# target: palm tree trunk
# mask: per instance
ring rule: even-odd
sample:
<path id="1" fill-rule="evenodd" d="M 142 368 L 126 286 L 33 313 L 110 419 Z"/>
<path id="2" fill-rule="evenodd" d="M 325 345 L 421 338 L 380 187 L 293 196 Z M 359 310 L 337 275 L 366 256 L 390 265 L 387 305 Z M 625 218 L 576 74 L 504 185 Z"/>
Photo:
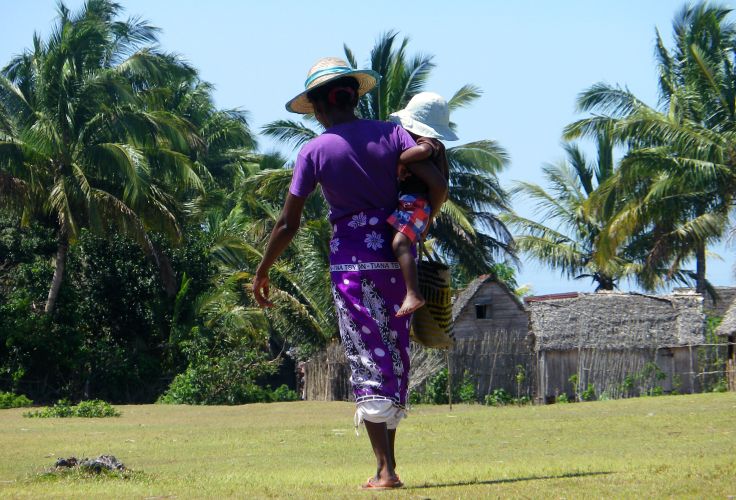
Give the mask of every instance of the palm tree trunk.
<path id="1" fill-rule="evenodd" d="M 706 247 L 704 242 L 702 243 L 698 243 L 696 249 L 696 292 L 705 295 L 706 291 Z"/>
<path id="2" fill-rule="evenodd" d="M 63 230 L 59 232 L 59 236 L 55 264 L 55 268 L 45 308 L 45 313 L 48 315 L 53 312 L 63 279 L 63 276 L 69 244 L 67 234 Z"/>

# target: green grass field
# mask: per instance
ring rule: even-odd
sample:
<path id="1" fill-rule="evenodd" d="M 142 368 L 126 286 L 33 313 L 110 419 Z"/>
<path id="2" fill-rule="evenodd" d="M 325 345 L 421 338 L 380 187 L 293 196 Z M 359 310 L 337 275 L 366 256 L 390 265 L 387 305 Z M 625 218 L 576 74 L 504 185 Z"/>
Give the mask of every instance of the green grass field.
<path id="1" fill-rule="evenodd" d="M 305 402 L 229 407 L 121 406 L 122 417 L 102 419 L 23 419 L 23 410 L 0 410 L 0 498 L 74 497 L 199 498 L 228 497 L 369 498 L 373 496 L 409 498 L 480 498 L 487 497 L 562 498 L 599 497 L 684 497 L 725 498 L 736 495 L 736 393 L 634 399 L 563 405 L 498 408 L 459 405 L 450 412 L 447 407 L 419 406 L 401 426 L 397 443 L 398 471 L 408 487 L 396 492 L 361 492 L 358 486 L 373 472 L 373 459 L 364 430 L 358 438 L 352 430 L 353 404 Z M 42 476 L 59 456 L 94 456 L 112 453 L 136 472 L 127 477 Z"/>

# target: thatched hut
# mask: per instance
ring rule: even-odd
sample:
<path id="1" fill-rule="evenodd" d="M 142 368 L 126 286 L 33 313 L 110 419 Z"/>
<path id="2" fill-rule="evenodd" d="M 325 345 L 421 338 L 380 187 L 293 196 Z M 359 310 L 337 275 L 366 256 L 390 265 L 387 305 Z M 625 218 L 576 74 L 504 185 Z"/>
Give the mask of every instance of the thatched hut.
<path id="1" fill-rule="evenodd" d="M 735 299 L 725 313 L 721 322 L 716 331 L 716 335 L 724 338 L 727 343 L 726 372 L 729 388 L 732 392 L 736 390 L 736 303 Z"/>
<path id="2" fill-rule="evenodd" d="M 528 341 L 528 316 L 521 301 L 510 289 L 487 274 L 474 280 L 456 298 L 453 305 L 453 320 L 456 343 L 449 353 L 451 368 L 458 381 L 466 370 L 475 383 L 477 395 L 482 398 L 494 389 L 504 389 L 513 395 L 532 395 L 534 384 L 534 357 Z M 304 376 L 304 397 L 308 400 L 349 400 L 352 396 L 349 383 L 349 367 L 341 346 L 336 342 L 314 355 L 303 366 Z M 412 342 L 412 364 L 411 387 L 421 386 L 423 381 L 437 370 L 437 354 L 430 350 L 426 352 Z M 517 376 L 520 372 L 523 380 L 517 384 Z"/>
<path id="3" fill-rule="evenodd" d="M 458 296 L 453 305 L 453 323 L 456 342 L 450 353 L 451 367 L 458 379 L 466 370 L 475 383 L 477 395 L 481 398 L 495 389 L 503 389 L 513 395 L 531 395 L 535 379 L 533 356 L 527 337 L 529 332 L 528 315 L 521 300 L 507 287 L 488 274 L 474 280 Z"/>
<path id="4" fill-rule="evenodd" d="M 704 343 L 703 298 L 697 293 L 679 293 L 663 296 L 613 292 L 600 292 L 531 298 L 527 300 L 538 381 L 536 393 L 538 400 L 549 402 L 564 393 L 570 398 L 579 397 L 590 387 L 587 396 L 607 396 L 613 398 L 650 392 L 695 392 L 700 385 L 695 375 L 697 362 L 697 346 Z"/>

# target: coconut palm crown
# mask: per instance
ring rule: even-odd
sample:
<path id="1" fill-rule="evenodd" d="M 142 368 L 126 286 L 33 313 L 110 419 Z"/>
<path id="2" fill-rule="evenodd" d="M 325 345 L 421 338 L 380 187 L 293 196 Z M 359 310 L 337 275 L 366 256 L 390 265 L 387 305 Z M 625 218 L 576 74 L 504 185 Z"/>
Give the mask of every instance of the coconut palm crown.
<path id="1" fill-rule="evenodd" d="M 14 58 L 0 73 L 0 201 L 18 210 L 24 220 L 36 219 L 54 228 L 58 242 L 54 274 L 45 309 L 48 314 L 53 311 L 62 280 L 68 247 L 84 228 L 102 234 L 110 230 L 121 231 L 135 238 L 163 269 L 168 266 L 152 243 L 148 233 L 153 229 L 164 231 L 175 237 L 179 234 L 178 209 L 174 194 L 179 189 L 199 190 L 202 186 L 201 171 L 191 160 L 192 152 L 203 146 L 191 123 L 175 114 L 155 106 L 153 96 L 163 91 L 171 80 L 191 77 L 195 72 L 175 57 L 150 48 L 157 40 L 157 29 L 140 19 L 117 20 L 122 10 L 118 4 L 105 0 L 88 0 L 78 13 L 72 13 L 63 3 L 59 3 L 57 23 L 46 41 L 35 35 L 32 47 Z M 170 275 L 165 281 L 168 292 L 175 292 L 175 283 Z"/>
<path id="2" fill-rule="evenodd" d="M 695 258 L 696 270 L 692 274 L 699 292 L 705 292 L 708 287 L 705 268 L 707 245 L 719 240 L 728 226 L 728 217 L 736 186 L 735 114 L 736 78 L 734 24 L 727 20 L 729 10 L 715 4 L 702 2 L 695 5 L 686 5 L 675 17 L 673 24 L 674 48 L 668 49 L 660 34 L 656 32 L 656 55 L 658 64 L 660 101 L 658 107 L 650 107 L 625 88 L 601 83 L 592 86 L 579 96 L 578 109 L 594 115 L 569 125 L 564 136 L 569 139 L 584 135 L 593 136 L 603 127 L 611 127 L 616 142 L 631 146 L 609 184 L 617 189 L 623 202 L 600 234 L 598 258 L 603 262 L 634 238 L 649 242 L 645 263 L 647 269 L 667 267 L 671 275 L 683 274 L 682 265 L 690 258 Z"/>

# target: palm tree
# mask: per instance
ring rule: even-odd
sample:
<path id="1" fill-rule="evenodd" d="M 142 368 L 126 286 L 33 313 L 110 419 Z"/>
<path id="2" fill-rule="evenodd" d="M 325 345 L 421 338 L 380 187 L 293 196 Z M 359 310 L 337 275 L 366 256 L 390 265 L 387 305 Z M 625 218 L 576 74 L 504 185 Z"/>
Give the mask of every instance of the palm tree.
<path id="1" fill-rule="evenodd" d="M 505 150 L 496 141 L 484 140 L 448 148 L 447 153 L 450 169 L 450 196 L 430 231 L 430 235 L 439 254 L 458 267 L 459 275 L 471 277 L 488 272 L 494 260 L 502 259 L 516 260 L 511 235 L 503 223 L 495 214 L 509 210 L 508 195 L 500 186 L 497 175 L 508 163 L 509 159 Z M 359 116 L 369 119 L 384 120 L 391 113 L 402 109 L 414 95 L 424 90 L 434 65 L 432 56 L 424 54 L 412 56 L 407 55 L 408 38 L 398 39 L 398 33 L 391 31 L 380 36 L 370 54 L 370 67 L 383 76 L 377 89 L 361 98 L 358 108 Z M 297 147 L 319 134 L 321 130 L 315 120 L 308 116 L 305 123 L 292 120 L 280 120 L 267 124 L 263 130 L 266 135 Z M 465 85 L 448 100 L 450 112 L 468 106 L 480 97 L 480 89 L 472 85 Z M 353 68 L 359 67 L 353 51 L 344 46 L 346 58 Z"/>
<path id="2" fill-rule="evenodd" d="M 324 200 L 319 196 L 311 196 L 305 207 L 305 224 L 293 243 L 274 266 L 271 273 L 274 308 L 263 311 L 260 321 L 267 326 L 272 342 L 285 346 L 299 347 L 302 351 L 322 345 L 333 336 L 337 326 L 333 311 L 329 282 L 329 273 L 323 272 L 328 268 L 330 224 L 327 220 Z M 267 201 L 275 196 L 270 190 L 285 190 L 290 180 L 290 172 L 283 169 L 277 172 L 287 174 L 279 176 L 270 171 L 258 172 L 242 179 L 229 196 L 233 203 L 222 203 L 218 208 L 209 209 L 202 225 L 213 241 L 209 253 L 218 270 L 215 279 L 215 287 L 207 300 L 207 304 L 217 304 L 222 314 L 236 315 L 250 311 L 249 316 L 254 319 L 253 311 L 259 311 L 251 296 L 243 293 L 248 287 L 253 277 L 252 271 L 260 261 L 272 227 L 278 218 L 280 205 Z"/>
<path id="3" fill-rule="evenodd" d="M 646 105 L 625 88 L 598 83 L 581 94 L 577 104 L 581 111 L 592 111 L 597 115 L 573 123 L 566 129 L 566 139 L 593 134 L 603 126 L 612 127 L 616 140 L 631 146 L 610 184 L 616 187 L 624 201 L 601 234 L 599 259 L 604 260 L 615 254 L 617 249 L 633 239 L 648 241 L 649 247 L 645 260 L 648 268 L 666 266 L 673 275 L 680 273 L 682 263 L 694 256 L 697 270 L 692 274 L 699 292 L 706 292 L 706 246 L 720 239 L 725 231 L 736 185 L 734 138 L 735 126 L 736 68 L 734 64 L 734 25 L 726 20 L 730 10 L 704 2 L 693 6 L 686 5 L 676 16 L 673 25 L 675 47 L 668 51 L 658 31 L 656 41 L 659 72 L 660 107 L 656 109 Z"/>
<path id="4" fill-rule="evenodd" d="M 597 137 L 598 158 L 596 163 L 591 164 L 576 144 L 568 143 L 564 145 L 568 161 L 546 165 L 542 169 L 549 186 L 548 190 L 534 183 L 518 182 L 512 193 L 522 195 L 535 201 L 539 217 L 534 219 L 525 218 L 515 213 L 504 214 L 503 220 L 516 229 L 515 240 L 518 249 L 553 269 L 559 270 L 564 277 L 576 279 L 588 277 L 598 284 L 596 290 L 611 290 L 617 287 L 619 281 L 631 273 L 634 267 L 624 256 L 613 256 L 600 265 L 596 257 L 596 244 L 601 231 L 605 226 L 614 208 L 614 204 L 608 203 L 605 210 L 596 211 L 591 208 L 589 201 L 599 187 L 614 175 L 613 143 L 609 133 L 600 133 Z"/>
<path id="5" fill-rule="evenodd" d="M 22 212 L 23 220 L 37 219 L 55 228 L 57 239 L 55 269 L 45 308 L 47 315 L 53 311 L 61 285 L 68 248 L 84 227 L 101 235 L 114 228 L 134 237 L 164 271 L 169 267 L 165 258 L 154 246 L 149 237 L 150 230 L 163 230 L 176 237 L 180 232 L 175 192 L 180 187 L 196 191 L 202 188 L 201 170 L 190 158 L 203 145 L 193 126 L 186 120 L 153 104 L 152 96 L 165 93 L 170 81 L 191 78 L 195 72 L 172 56 L 146 47 L 157 42 L 157 29 L 139 19 L 117 20 L 122 7 L 108 0 L 88 0 L 79 13 L 73 14 L 63 3 L 59 3 L 57 24 L 46 42 L 34 35 L 33 47 L 15 58 L 3 69 L 0 78 L 0 200 L 10 202 Z M 170 272 L 163 272 L 169 293 L 176 289 Z"/>

